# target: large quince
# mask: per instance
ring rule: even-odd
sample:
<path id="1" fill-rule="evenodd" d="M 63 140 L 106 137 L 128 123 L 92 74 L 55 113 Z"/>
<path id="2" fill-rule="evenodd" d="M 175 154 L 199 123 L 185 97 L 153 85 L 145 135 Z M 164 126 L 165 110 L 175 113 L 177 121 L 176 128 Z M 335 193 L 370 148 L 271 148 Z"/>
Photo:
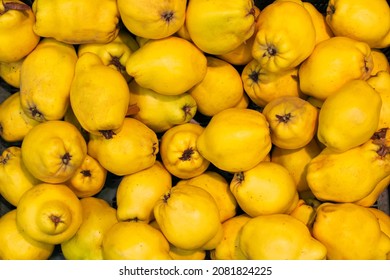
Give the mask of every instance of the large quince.
<path id="1" fill-rule="evenodd" d="M 157 154 L 159 151 L 158 139 L 156 133 L 139 120 L 128 117 L 124 119 L 123 125 L 120 131 L 116 133 L 112 133 L 110 138 L 107 138 L 101 135 L 92 135 L 91 133 L 88 143 L 88 154 L 97 159 L 102 166 L 108 171 L 116 175 L 121 176 L 134 173 L 152 166 L 155 162 Z"/>
<path id="2" fill-rule="evenodd" d="M 188 184 L 180 184 L 173 187 L 158 200 L 154 207 L 154 216 L 162 232 L 169 242 L 179 248 L 187 250 L 204 249 L 212 250 L 218 244 L 222 237 L 222 226 L 220 220 L 218 207 L 213 197 L 205 190 L 199 187 Z"/>
<path id="3" fill-rule="evenodd" d="M 272 144 L 271 141 L 269 125 L 265 117 L 261 112 L 251 109 L 230 108 L 222 111 L 213 116 L 198 139 L 197 146 L 199 153 L 216 166 L 222 170 L 230 172 L 238 172 L 248 170 L 255 166 L 267 156 L 271 149 Z"/>
<path id="4" fill-rule="evenodd" d="M 390 237 L 385 234 L 381 229 L 380 224 L 376 216 L 368 208 L 351 203 L 323 203 L 317 209 L 316 217 L 312 227 L 312 234 L 318 240 L 327 248 L 326 258 L 330 260 L 385 260 L 390 258 Z"/>
<path id="5" fill-rule="evenodd" d="M 261 215 L 251 219 L 243 225 L 239 234 L 239 247 L 246 259 L 257 260 L 321 260 L 325 259 L 327 250 L 323 244 L 312 236 L 307 226 L 299 220 L 287 214 L 272 214 L 270 215 Z"/>
<path id="6" fill-rule="evenodd" d="M 330 0 L 328 3 L 326 18 L 328 24 L 336 36 L 344 36 L 352 38 L 359 41 L 366 42 L 371 48 L 384 48 L 390 46 L 390 40 L 385 36 L 390 37 L 390 10 L 388 1 L 384 0 L 375 0 L 371 1 L 361 0 Z"/>
<path id="7" fill-rule="evenodd" d="M 255 14 L 254 1 L 250 0 L 239 0 L 227 2 L 223 0 L 210 1 L 204 0 L 191 0 L 187 6 L 186 19 L 185 23 L 191 40 L 203 51 L 208 54 L 219 55 L 227 53 L 235 49 L 252 36 L 255 30 Z"/>
<path id="8" fill-rule="evenodd" d="M 36 19 L 33 29 L 35 33 L 42 37 L 50 37 L 69 44 L 100 43 L 107 43 L 113 40 L 117 35 L 119 31 L 119 25 L 120 17 L 116 0 L 100 0 L 98 6 L 94 0 L 83 1 L 75 0 L 35 0 L 32 5 L 32 9 L 35 15 Z"/>
<path id="9" fill-rule="evenodd" d="M 20 73 L 20 98 L 23 109 L 28 116 L 38 121 L 57 120 L 61 120 L 64 116 L 69 105 L 70 88 L 75 72 L 75 67 L 78 57 L 74 46 L 69 44 L 64 43 L 51 38 L 44 38 L 39 43 L 35 49 L 25 58 L 21 66 Z"/>
<path id="10" fill-rule="evenodd" d="M 193 43 L 181 38 L 173 36 L 169 36 L 161 39 L 149 40 L 131 55 L 127 61 L 126 66 L 127 73 L 141 86 L 155 91 L 161 94 L 170 95 L 178 95 L 186 92 L 201 81 L 207 73 L 207 60 L 203 52 L 196 47 Z"/>
<path id="11" fill-rule="evenodd" d="M 296 67 L 310 55 L 314 48 L 316 41 L 316 35 L 314 26 L 309 12 L 299 3 L 288 1 L 275 1 L 264 8 L 260 13 L 257 24 L 258 29 L 252 51 L 253 58 L 259 61 L 260 65 L 270 72 L 278 72 L 288 70 Z"/>
<path id="12" fill-rule="evenodd" d="M 305 94 L 321 100 L 324 100 L 335 92 L 348 81 L 358 79 L 365 80 L 369 78 L 373 67 L 373 62 L 371 50 L 368 44 L 347 37 L 335 36 L 321 42 L 317 44 L 310 55 L 299 67 L 299 82 L 301 91 Z"/>
<path id="13" fill-rule="evenodd" d="M 182 27 L 185 21 L 187 1 L 185 0 L 171 0 L 157 1 L 149 0 L 145 1 L 131 0 L 118 0 L 118 8 L 122 21 L 125 26 L 131 33 L 144 38 L 155 39 L 161 39 L 172 35 Z"/>
<path id="14" fill-rule="evenodd" d="M 24 58 L 36 47 L 40 40 L 40 36 L 33 31 L 33 26 L 35 23 L 35 16 L 30 6 L 22 1 L 16 0 L 4 0 L 0 2 L 0 62 L 15 62 Z"/>
<path id="15" fill-rule="evenodd" d="M 325 148 L 315 157 L 308 163 L 306 179 L 309 186 L 312 192 L 318 199 L 323 201 L 344 202 L 355 202 L 361 200 L 371 193 L 384 178 L 390 175 L 390 157 L 389 153 L 390 139 L 390 130 L 386 128 L 375 133 L 371 139 L 359 146 L 343 152 L 337 152 L 329 148 Z"/>
<path id="16" fill-rule="evenodd" d="M 126 80 L 120 72 L 103 63 L 101 59 L 96 53 L 86 52 L 79 57 L 76 64 L 74 79 L 71 83 L 70 94 L 70 103 L 74 114 L 82 127 L 88 132 L 92 134 L 99 135 L 109 138 L 112 133 L 120 130 L 122 126 L 128 110 L 130 100 L 129 89 Z"/>
<path id="17" fill-rule="evenodd" d="M 30 130 L 24 138 L 21 147 L 22 160 L 28 171 L 35 177 L 43 182 L 52 183 L 62 183 L 70 179 L 83 162 L 87 152 L 87 144 L 80 131 L 73 125 L 68 122 L 59 120 L 57 121 L 47 121 L 37 125 Z"/>
<path id="18" fill-rule="evenodd" d="M 353 80 L 346 83 L 338 90 L 324 101 L 321 107 L 318 118 L 318 123 L 317 136 L 319 141 L 326 146 L 336 151 L 341 152 L 360 145 L 369 140 L 373 134 L 377 131 L 379 122 L 382 103 L 381 95 L 368 84 L 368 82 L 361 80 Z"/>

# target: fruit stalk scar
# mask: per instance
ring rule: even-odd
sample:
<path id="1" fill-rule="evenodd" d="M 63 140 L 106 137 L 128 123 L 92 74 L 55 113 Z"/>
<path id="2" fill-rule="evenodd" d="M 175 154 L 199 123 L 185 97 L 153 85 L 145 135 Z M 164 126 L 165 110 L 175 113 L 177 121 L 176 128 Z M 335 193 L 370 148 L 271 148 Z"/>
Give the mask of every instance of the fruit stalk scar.
<path id="1" fill-rule="evenodd" d="M 280 122 L 287 123 L 291 118 L 291 113 L 288 113 L 284 115 L 275 115 L 279 122 L 282 123 Z"/>
<path id="2" fill-rule="evenodd" d="M 179 157 L 179 160 L 186 161 L 192 160 L 191 159 L 191 158 L 194 153 L 194 149 L 191 147 L 186 149 L 185 148 L 184 152 L 183 152 L 181 157 Z"/>
<path id="3" fill-rule="evenodd" d="M 30 6 L 24 3 L 16 2 L 4 2 L 4 0 L 2 0 L 2 2 L 4 9 L 3 11 L 0 11 L 0 15 L 2 15 L 9 11 L 10 10 L 15 10 L 20 11 L 29 10 L 30 8 Z"/>
<path id="4" fill-rule="evenodd" d="M 390 153 L 390 147 L 388 146 L 387 145 L 386 137 L 387 131 L 389 128 L 383 128 L 376 132 L 375 132 L 371 139 L 373 140 L 373 143 L 379 146 L 378 150 L 376 151 L 380 158 L 383 159 Z"/>

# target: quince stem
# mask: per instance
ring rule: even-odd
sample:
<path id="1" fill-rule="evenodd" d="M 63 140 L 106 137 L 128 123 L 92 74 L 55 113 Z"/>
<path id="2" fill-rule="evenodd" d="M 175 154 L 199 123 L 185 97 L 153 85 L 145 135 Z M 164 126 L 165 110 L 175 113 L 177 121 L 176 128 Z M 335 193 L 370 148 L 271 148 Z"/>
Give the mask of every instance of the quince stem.
<path id="1" fill-rule="evenodd" d="M 387 130 L 388 132 L 389 128 L 383 128 L 375 132 L 371 138 L 373 140 L 372 143 L 379 146 L 379 150 L 378 148 L 377 153 L 382 159 L 387 155 L 390 154 L 390 147 L 386 144 L 388 144 L 386 140 Z"/>

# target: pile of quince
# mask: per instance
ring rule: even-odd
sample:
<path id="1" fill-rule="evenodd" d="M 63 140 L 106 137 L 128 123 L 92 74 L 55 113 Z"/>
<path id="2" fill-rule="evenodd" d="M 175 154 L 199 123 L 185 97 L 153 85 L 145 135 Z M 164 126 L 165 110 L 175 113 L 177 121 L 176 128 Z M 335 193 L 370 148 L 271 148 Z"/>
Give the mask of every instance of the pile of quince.
<path id="1" fill-rule="evenodd" d="M 310 1 L 290 0 L 271 1 L 260 9 L 262 1 L 186 0 L 161 1 L 113 0 L 35 0 L 28 3 L 17 0 L 2 0 L 0 4 L 0 77 L 15 90 L 0 105 L 0 136 L 8 144 L 0 158 L 0 194 L 13 208 L 0 218 L 0 259 L 48 259 L 59 246 L 65 259 L 211 259 L 215 260 L 230 259 L 390 259 L 390 216 L 374 206 L 379 196 L 390 184 L 390 63 L 382 50 L 390 46 L 390 10 L 386 0 L 329 0 L 326 14 L 322 14 Z M 115 176 L 121 180 L 115 190 L 115 206 L 99 196 L 106 187 L 108 176 Z"/>

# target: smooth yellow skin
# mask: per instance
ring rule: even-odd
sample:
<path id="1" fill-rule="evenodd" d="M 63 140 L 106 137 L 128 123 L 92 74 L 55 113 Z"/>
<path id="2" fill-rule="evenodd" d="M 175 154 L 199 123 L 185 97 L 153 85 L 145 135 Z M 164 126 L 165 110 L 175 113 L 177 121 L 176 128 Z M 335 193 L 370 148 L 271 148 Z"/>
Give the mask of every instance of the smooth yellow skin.
<path id="1" fill-rule="evenodd" d="M 64 183 L 80 198 L 84 198 L 93 196 L 100 192 L 103 188 L 106 180 L 107 174 L 107 170 L 94 158 L 87 154 L 79 168 L 75 171 L 74 175 L 67 181 Z"/>
<path id="2" fill-rule="evenodd" d="M 113 138 L 107 139 L 105 137 L 91 134 L 88 143 L 88 154 L 97 159 L 102 166 L 108 171 L 119 176 L 128 175 L 152 166 L 156 160 L 156 156 L 159 150 L 157 134 L 141 122 L 133 118 L 125 118 L 122 128 L 119 132 L 113 135 Z"/>
<path id="3" fill-rule="evenodd" d="M 287 169 L 281 165 L 273 162 L 267 162 L 263 161 L 251 169 L 243 172 L 235 173 L 233 178 L 230 183 L 230 189 L 236 199 L 239 206 L 245 213 L 252 217 L 263 215 L 289 213 L 295 208 L 298 202 L 298 194 L 294 180 Z"/>
<path id="4" fill-rule="evenodd" d="M 117 35 L 119 31 L 119 12 L 117 6 L 117 1 L 113 0 L 102 0 L 97 6 L 95 1 L 88 0 L 82 2 L 75 0 L 65 2 L 60 0 L 39 0 L 33 2 L 32 9 L 36 17 L 35 23 L 33 27 L 34 32 L 40 36 L 45 37 L 51 37 L 64 42 L 71 44 L 98 43 L 107 43 L 113 40 Z"/>
<path id="5" fill-rule="evenodd" d="M 311 160 L 307 167 L 307 181 L 310 188 L 314 195 L 320 200 L 338 202 L 354 202 L 363 199 L 373 191 L 380 181 L 389 176 L 390 168 L 390 158 L 389 154 L 382 157 L 377 152 L 389 146 L 389 132 L 387 132 L 387 139 L 382 139 L 384 144 L 377 144 L 371 139 L 359 147 L 352 148 L 344 152 L 336 152 L 328 148 L 323 149 L 320 154 Z"/>
<path id="6" fill-rule="evenodd" d="M 212 116 L 225 109 L 234 107 L 240 101 L 243 96 L 244 92 L 243 86 L 240 74 L 237 69 L 233 67 L 230 63 L 218 58 L 207 56 L 207 72 L 202 81 L 189 90 L 189 92 L 196 102 L 198 111 L 206 116 Z"/>
<path id="7" fill-rule="evenodd" d="M 390 251 L 390 237 L 381 231 L 380 225 L 376 216 L 369 210 L 365 207 L 357 205 L 353 203 L 343 203 L 339 204 L 329 203 L 323 203 L 317 209 L 317 214 L 313 226 L 312 233 L 314 237 L 326 246 L 327 250 L 327 259 L 332 260 L 385 260 Z"/>
<path id="8" fill-rule="evenodd" d="M 107 43 L 94 43 L 82 44 L 78 46 L 77 53 L 79 57 L 83 54 L 87 52 L 92 52 L 98 55 L 101 59 L 104 65 L 109 66 L 118 71 L 125 77 L 126 81 L 130 81 L 131 77 L 127 74 L 126 69 L 126 63 L 128 59 L 133 52 L 139 48 L 138 44 L 134 37 L 126 30 L 121 30 L 114 40 Z"/>
<path id="9" fill-rule="evenodd" d="M 381 44 L 386 36 L 390 31 L 390 10 L 388 2 L 385 0 L 376 0 L 368 2 L 364 0 L 330 0 L 327 11 L 326 20 L 333 32 L 337 36 L 345 36 L 360 41 L 365 42 L 371 46 L 369 47 L 386 47 L 381 45 Z"/>
<path id="10" fill-rule="evenodd" d="M 16 222 L 20 231 L 37 241 L 52 244 L 60 244 L 73 237 L 79 228 L 82 222 L 82 207 L 79 199 L 65 184 L 58 184 L 40 183 L 29 190 L 22 196 L 19 202 L 16 213 Z"/>
<path id="11" fill-rule="evenodd" d="M 75 71 L 75 75 L 70 87 L 70 103 L 74 113 L 82 127 L 91 134 L 101 135 L 101 131 L 116 131 L 120 130 L 128 109 L 130 97 L 127 82 L 120 72 L 104 64 L 100 57 L 96 54 L 91 52 L 86 52 L 78 58 Z"/>
<path id="12" fill-rule="evenodd" d="M 271 72 L 278 72 L 292 69 L 296 67 L 310 55 L 314 48 L 316 40 L 316 35 L 314 26 L 310 15 L 304 7 L 300 4 L 289 1 L 276 1 L 265 7 L 261 12 L 258 19 L 258 29 L 252 51 L 253 58 L 257 60 L 263 68 Z"/>
<path id="13" fill-rule="evenodd" d="M 0 62 L 0 77 L 8 84 L 14 87 L 19 89 L 20 87 L 20 69 L 25 57 L 15 62 Z"/>
<path id="14" fill-rule="evenodd" d="M 197 150 L 197 142 L 199 135 L 203 132 L 204 128 L 198 124 L 192 123 L 186 123 L 174 126 L 166 131 L 162 136 L 160 140 L 160 149 L 159 147 L 162 162 L 169 172 L 173 175 L 181 179 L 187 179 L 203 174 L 211 163 L 203 157 Z"/>
<path id="15" fill-rule="evenodd" d="M 161 94 L 170 95 L 178 95 L 186 92 L 202 80 L 206 74 L 207 68 L 207 60 L 204 54 L 192 43 L 184 39 L 174 36 L 170 36 L 162 39 L 150 40 L 142 46 L 130 56 L 126 64 L 126 70 L 129 75 L 133 77 L 140 86 L 151 89 Z"/>
<path id="16" fill-rule="evenodd" d="M 305 100 L 298 97 L 284 96 L 275 99 L 271 101 L 264 107 L 262 112 L 266 118 L 269 124 L 271 133 L 271 140 L 274 145 L 280 148 L 289 149 L 297 149 L 306 146 L 314 137 L 317 131 L 318 111 L 316 107 L 315 107 Z"/>
<path id="17" fill-rule="evenodd" d="M 372 49 L 371 52 L 373 60 L 373 68 L 371 72 L 371 76 L 375 76 L 378 72 L 383 71 L 385 71 L 390 72 L 390 65 L 388 59 L 384 53 L 381 49 Z"/>
<path id="18" fill-rule="evenodd" d="M 255 30 L 255 17 L 254 2 L 251 0 L 245 0 L 231 1 L 227 2 L 223 0 L 212 1 L 202 0 L 196 0 L 188 3 L 185 23 L 191 39 L 200 49 L 206 53 L 216 55 L 225 54 L 235 49 L 252 36 Z"/>
<path id="19" fill-rule="evenodd" d="M 132 174 L 124 175 L 118 186 L 116 195 L 117 207 L 117 217 L 119 221 L 125 221 L 134 220 L 148 223 L 154 219 L 153 212 L 154 205 L 160 198 L 163 195 L 171 189 L 172 185 L 172 179 L 171 175 L 160 161 L 157 161 L 150 167 Z"/>
<path id="20" fill-rule="evenodd" d="M 198 137 L 197 148 L 201 155 L 222 170 L 230 172 L 236 172 L 248 170 L 256 165 L 265 158 L 271 149 L 271 140 L 269 126 L 264 115 L 258 111 L 250 109 L 228 108 L 213 116 L 205 128 L 202 134 Z"/>
<path id="21" fill-rule="evenodd" d="M 139 109 L 139 111 L 131 116 L 141 121 L 154 131 L 157 133 L 164 132 L 174 126 L 187 123 L 194 117 L 197 111 L 197 104 L 194 98 L 188 92 L 178 95 L 166 95 L 158 93 L 150 89 L 141 86 L 133 80 L 129 83 L 130 97 L 130 104 L 135 104 Z"/>
<path id="22" fill-rule="evenodd" d="M 387 176 L 380 181 L 379 181 L 371 192 L 366 196 L 359 200 L 354 202 L 354 203 L 362 206 L 369 207 L 373 206 L 377 201 L 380 195 L 389 187 L 390 183 L 390 175 Z"/>
<path id="23" fill-rule="evenodd" d="M 26 168 L 22 160 L 21 151 L 20 147 L 16 146 L 10 146 L 2 151 L 2 153 L 0 156 L 0 191 L 1 196 L 7 201 L 14 206 L 18 206 L 17 205 L 21 197 L 25 192 L 41 182 L 33 176 L 31 174 Z"/>
<path id="24" fill-rule="evenodd" d="M 211 250 L 210 254 L 211 260 L 245 260 L 246 258 L 241 251 L 238 244 L 238 240 L 239 232 L 243 226 L 245 224 L 252 218 L 245 214 L 241 214 L 231 218 L 227 220 L 222 223 L 223 233 L 223 237 L 220 243 L 216 247 L 215 249 Z"/>
<path id="25" fill-rule="evenodd" d="M 287 214 L 273 214 L 269 215 L 261 215 L 250 220 L 243 226 L 239 234 L 239 246 L 244 255 L 247 259 L 254 260 L 321 260 L 325 259 L 327 250 L 325 246 L 319 241 L 312 237 L 307 226 L 299 220 Z"/>
<path id="26" fill-rule="evenodd" d="M 54 245 L 46 243 L 36 241 L 21 233 L 18 228 L 16 222 L 16 209 L 13 209 L 0 217 L 0 260 L 45 260 L 49 258 L 52 254 L 54 250 Z"/>
<path id="27" fill-rule="evenodd" d="M 333 32 L 327 23 L 324 15 L 318 11 L 318 10 L 314 4 L 310 2 L 302 2 L 303 7 L 308 11 L 310 15 L 315 29 L 316 37 L 316 44 L 320 42 L 330 38 L 334 36 Z"/>
<path id="28" fill-rule="evenodd" d="M 375 215 L 378 220 L 381 231 L 387 235 L 389 238 L 390 236 L 390 217 L 388 214 L 381 210 L 377 208 L 369 207 L 370 208 L 366 208 Z"/>
<path id="29" fill-rule="evenodd" d="M 119 222 L 113 225 L 104 235 L 102 245 L 103 255 L 103 259 L 108 260 L 168 260 L 172 259 L 169 254 L 169 244 L 167 240 L 161 232 L 147 223 L 131 221 L 133 222 Z"/>
<path id="30" fill-rule="evenodd" d="M 390 127 L 390 72 L 384 71 L 380 71 L 375 75 L 369 78 L 367 82 L 373 89 L 379 93 L 381 98 L 382 104 L 380 111 L 378 126 L 378 130 L 382 128 Z"/>
<path id="31" fill-rule="evenodd" d="M 358 79 L 365 80 L 369 78 L 373 67 L 373 63 L 371 50 L 368 44 L 346 37 L 335 36 L 327 40 L 318 43 L 308 58 L 300 65 L 298 75 L 299 73 L 300 88 L 304 94 L 323 100 L 339 90 L 343 85 L 349 81 Z"/>
<path id="32" fill-rule="evenodd" d="M 18 0 L 5 0 L 0 3 L 0 62 L 7 62 L 5 63 L 17 62 L 25 57 L 36 47 L 40 40 L 40 36 L 33 32 L 33 26 L 35 23 L 35 16 L 31 8 L 26 4 Z M 23 6 L 25 9 L 21 10 L 15 9 L 10 9 L 6 11 L 4 4 L 8 3 L 17 3 Z M 15 38 L 24 38 L 16 41 Z"/>
<path id="33" fill-rule="evenodd" d="M 170 0 L 158 1 L 158 2 L 150 0 L 146 1 L 129 0 L 119 0 L 117 3 L 121 18 L 126 28 L 133 34 L 143 37 L 153 39 L 161 39 L 173 35 L 184 24 L 186 13 L 186 7 L 187 1 L 183 0 Z"/>
<path id="34" fill-rule="evenodd" d="M 322 149 L 320 148 L 315 139 L 314 139 L 303 147 L 295 149 L 287 149 L 281 148 L 274 146 L 271 152 L 271 161 L 279 164 L 285 167 L 290 173 L 294 179 L 296 186 L 298 192 L 308 191 L 310 189 L 307 182 L 306 178 L 307 170 L 307 164 L 316 156 L 320 153 Z"/>
<path id="35" fill-rule="evenodd" d="M 87 152 L 87 144 L 80 132 L 74 125 L 64 121 L 46 121 L 33 127 L 24 138 L 21 147 L 22 159 L 26 167 L 32 175 L 43 182 L 52 183 L 62 183 L 70 179 L 83 162 Z"/>
<path id="36" fill-rule="evenodd" d="M 208 170 L 199 175 L 192 178 L 178 181 L 176 185 L 184 184 L 188 184 L 196 186 L 201 188 L 207 191 L 214 199 L 218 207 L 219 211 L 220 219 L 221 223 L 235 216 L 237 212 L 237 202 L 234 196 L 230 190 L 228 181 L 223 176 L 216 172 Z"/>
<path id="37" fill-rule="evenodd" d="M 154 216 L 162 232 L 170 243 L 179 248 L 186 250 L 192 250 L 205 249 L 206 245 L 218 234 L 222 227 L 220 220 L 218 207 L 213 197 L 208 192 L 201 188 L 187 184 L 181 184 L 174 187 L 157 201 L 154 207 Z M 212 248 L 206 248 L 211 250 Z"/>
<path id="38" fill-rule="evenodd" d="M 61 243 L 61 250 L 65 258 L 69 260 L 103 260 L 103 253 L 102 244 L 104 235 L 112 226 L 118 222 L 115 208 L 111 207 L 105 200 L 94 197 L 88 197 L 80 199 L 82 210 L 82 222 L 79 228 L 73 237 L 66 241 Z"/>
<path id="39" fill-rule="evenodd" d="M 0 104 L 0 127 L 1 125 L 0 136 L 6 141 L 11 142 L 15 142 L 22 141 L 26 134 L 35 126 L 40 123 L 26 115 L 21 105 L 20 100 L 20 92 L 16 92 L 12 94 L 7 98 Z"/>
<path id="40" fill-rule="evenodd" d="M 55 120 L 59 120 L 63 118 L 69 104 L 69 92 L 74 75 L 77 58 L 75 47 L 69 44 L 63 43 L 51 38 L 44 38 L 30 54 L 23 61 L 20 71 L 20 96 L 23 109 L 27 115 L 39 121 Z"/>
<path id="41" fill-rule="evenodd" d="M 244 91 L 248 95 L 252 102 L 259 106 L 264 107 L 269 102 L 281 96 L 291 96 L 304 97 L 300 90 L 298 82 L 298 68 L 296 68 L 278 73 L 271 72 L 262 67 L 258 61 L 253 59 L 246 65 L 241 73 L 241 78 L 243 82 Z"/>
<path id="42" fill-rule="evenodd" d="M 347 83 L 332 95 L 327 98 L 322 105 L 318 118 L 318 123 L 317 136 L 319 141 L 329 148 L 339 152 L 347 151 L 347 150 L 358 146 L 369 140 L 378 127 L 382 103 L 381 95 L 368 84 L 368 82 L 361 80 L 353 80 Z"/>
<path id="43" fill-rule="evenodd" d="M 255 29 L 251 37 L 242 43 L 237 47 L 231 51 L 228 52 L 220 55 L 215 56 L 233 65 L 245 65 L 249 63 L 253 58 L 252 55 L 252 51 L 253 43 L 254 43 L 257 32 L 257 20 L 259 15 L 261 11 L 257 6 L 254 6 L 255 25 Z"/>

